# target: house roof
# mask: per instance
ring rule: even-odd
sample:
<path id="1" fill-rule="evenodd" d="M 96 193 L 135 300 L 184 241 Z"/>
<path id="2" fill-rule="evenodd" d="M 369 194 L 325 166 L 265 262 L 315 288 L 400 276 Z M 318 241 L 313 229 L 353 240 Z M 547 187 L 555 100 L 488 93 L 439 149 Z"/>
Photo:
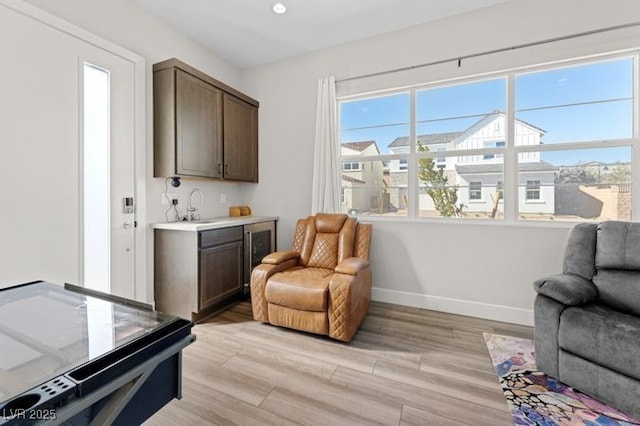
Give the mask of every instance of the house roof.
<path id="1" fill-rule="evenodd" d="M 455 132 L 441 133 L 418 135 L 418 143 L 424 145 L 428 145 L 443 144 L 448 143 L 457 138 L 457 137 L 464 132 Z M 402 136 L 397 138 L 388 146 L 390 147 L 409 146 L 409 136 Z"/>
<path id="2" fill-rule="evenodd" d="M 470 126 L 462 131 L 454 132 L 438 133 L 419 135 L 418 138 L 418 144 L 427 145 L 446 144 L 456 139 L 462 135 L 471 133 L 481 126 L 482 128 L 485 124 L 496 116 L 505 114 L 500 111 L 496 110 L 488 114 L 487 114 Z M 390 148 L 404 146 L 409 146 L 409 136 L 402 136 L 397 138 L 388 145 Z M 546 133 L 545 130 L 517 118 L 516 121 L 524 125 L 532 128 L 542 133 Z"/>
<path id="3" fill-rule="evenodd" d="M 342 147 L 353 150 L 358 151 L 364 151 L 364 150 L 372 145 L 375 145 L 377 151 L 379 152 L 375 141 L 373 140 L 367 140 L 369 141 L 364 141 L 352 142 L 342 143 Z"/>
<path id="4" fill-rule="evenodd" d="M 366 184 L 366 181 L 349 176 L 348 175 L 342 174 L 342 180 L 349 182 Z"/>
<path id="5" fill-rule="evenodd" d="M 496 117 L 499 116 L 505 116 L 504 112 L 498 110 L 494 110 L 494 111 L 484 116 L 466 129 L 460 133 L 466 135 L 471 134 L 480 128 L 484 127 Z M 520 119 L 516 119 L 515 121 L 520 124 L 531 128 L 543 134 L 548 132 L 545 130 Z M 461 137 L 464 138 L 464 136 Z"/>
<path id="6" fill-rule="evenodd" d="M 480 164 L 456 165 L 456 172 L 461 175 L 468 174 L 475 174 L 504 173 L 504 167 L 502 163 L 494 163 L 492 164 Z M 517 169 L 521 172 L 531 172 L 554 171 L 560 170 L 559 168 L 551 164 L 544 161 L 538 161 L 540 162 L 520 163 Z"/>

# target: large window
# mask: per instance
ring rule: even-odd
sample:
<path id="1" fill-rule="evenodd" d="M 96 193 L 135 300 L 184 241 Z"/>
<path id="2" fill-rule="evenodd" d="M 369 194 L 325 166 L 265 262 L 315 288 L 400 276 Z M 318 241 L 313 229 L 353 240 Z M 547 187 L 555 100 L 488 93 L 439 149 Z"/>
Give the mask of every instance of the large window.
<path id="1" fill-rule="evenodd" d="M 617 219 L 631 219 L 632 148 L 636 145 L 634 110 L 637 94 L 633 76 L 638 73 L 636 55 L 578 62 L 568 62 L 562 66 L 529 69 L 502 73 L 480 79 L 434 85 L 425 85 L 373 97 L 356 97 L 339 100 L 342 151 L 342 164 L 369 164 L 371 172 L 365 173 L 342 167 L 342 184 L 353 196 L 346 195 L 343 205 L 346 211 L 358 215 L 391 215 L 403 217 L 573 221 Z"/>

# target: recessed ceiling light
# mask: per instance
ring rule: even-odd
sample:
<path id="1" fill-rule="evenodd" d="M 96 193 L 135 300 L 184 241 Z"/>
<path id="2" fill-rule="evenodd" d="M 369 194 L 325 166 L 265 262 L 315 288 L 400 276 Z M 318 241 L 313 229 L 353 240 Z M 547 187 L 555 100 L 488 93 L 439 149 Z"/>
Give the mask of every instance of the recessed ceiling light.
<path id="1" fill-rule="evenodd" d="M 273 11 L 277 14 L 282 14 L 286 13 L 286 8 L 284 4 L 280 3 L 276 3 L 273 7 Z"/>

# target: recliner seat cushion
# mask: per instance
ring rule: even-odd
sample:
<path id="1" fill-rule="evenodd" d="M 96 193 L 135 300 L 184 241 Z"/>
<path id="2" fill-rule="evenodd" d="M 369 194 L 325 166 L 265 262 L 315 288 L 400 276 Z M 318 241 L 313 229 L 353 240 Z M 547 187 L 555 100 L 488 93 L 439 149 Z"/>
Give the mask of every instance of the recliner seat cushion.
<path id="1" fill-rule="evenodd" d="M 328 291 L 330 279 L 333 274 L 333 270 L 320 268 L 296 268 L 275 274 L 268 280 L 265 290 L 265 296 L 268 303 L 299 310 L 321 312 L 326 312 L 328 308 Z"/>
<path id="2" fill-rule="evenodd" d="M 273 304 L 268 304 L 268 311 L 271 325 L 281 326 L 314 333 L 324 334 L 328 334 L 329 330 L 327 312 L 317 312 L 303 311 Z"/>
<path id="3" fill-rule="evenodd" d="M 640 335 L 640 318 L 622 313 L 606 306 L 598 304 L 590 304 L 580 307 L 569 307 L 561 314 L 558 340 L 560 348 L 595 363 L 636 379 L 640 379 Z"/>

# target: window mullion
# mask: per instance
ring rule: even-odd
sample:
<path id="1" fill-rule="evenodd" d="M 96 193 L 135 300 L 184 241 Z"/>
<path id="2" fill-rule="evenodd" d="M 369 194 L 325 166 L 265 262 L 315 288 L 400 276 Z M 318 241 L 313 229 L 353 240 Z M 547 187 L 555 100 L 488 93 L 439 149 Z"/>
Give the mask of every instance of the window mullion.
<path id="1" fill-rule="evenodd" d="M 517 220 L 518 192 L 519 192 L 518 183 L 518 163 L 517 165 L 518 156 L 515 145 L 515 75 L 511 72 L 507 77 L 507 86 L 506 95 L 507 93 L 506 111 L 505 116 L 507 125 L 506 132 L 506 150 L 504 158 L 504 192 L 505 196 L 504 205 L 504 213 L 506 221 L 513 222 Z"/>
<path id="2" fill-rule="evenodd" d="M 407 179 L 408 185 L 407 191 L 408 199 L 407 213 L 409 218 L 414 218 L 419 217 L 419 199 L 418 164 L 416 152 L 417 131 L 416 126 L 417 121 L 416 116 L 417 112 L 416 97 L 416 90 L 414 89 L 410 91 L 410 121 L 409 132 L 410 148 L 408 165 L 409 163 Z"/>
<path id="3" fill-rule="evenodd" d="M 631 219 L 637 221 L 640 216 L 640 187 L 637 183 L 640 178 L 640 169 L 638 166 L 640 163 L 640 146 L 637 145 L 640 138 L 640 131 L 639 127 L 640 123 L 640 78 L 639 76 L 640 72 L 639 65 L 640 58 L 637 53 L 633 58 L 633 94 L 634 98 L 633 105 L 633 140 L 631 158 L 632 163 L 631 170 L 631 180 L 632 184 L 631 189 L 631 197 L 632 201 L 631 210 Z"/>

